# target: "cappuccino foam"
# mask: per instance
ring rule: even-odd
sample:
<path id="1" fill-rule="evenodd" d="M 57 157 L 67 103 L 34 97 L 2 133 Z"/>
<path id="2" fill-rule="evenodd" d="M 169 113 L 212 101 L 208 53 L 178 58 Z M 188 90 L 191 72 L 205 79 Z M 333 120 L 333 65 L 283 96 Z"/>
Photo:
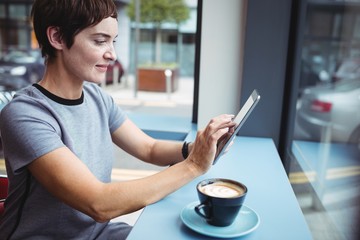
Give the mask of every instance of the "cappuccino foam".
<path id="1" fill-rule="evenodd" d="M 200 186 L 199 189 L 200 191 L 209 196 L 225 198 L 230 198 L 239 196 L 243 194 L 244 193 L 244 189 L 234 184 L 226 182 L 215 182 L 202 186 Z"/>

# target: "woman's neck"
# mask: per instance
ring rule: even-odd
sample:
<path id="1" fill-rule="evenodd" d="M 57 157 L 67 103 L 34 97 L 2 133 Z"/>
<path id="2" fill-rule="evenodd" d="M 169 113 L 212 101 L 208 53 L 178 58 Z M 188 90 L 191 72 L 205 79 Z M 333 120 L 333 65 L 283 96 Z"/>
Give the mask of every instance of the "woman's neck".
<path id="1" fill-rule="evenodd" d="M 48 63 L 42 80 L 37 83 L 48 91 L 55 95 L 65 99 L 77 99 L 81 97 L 83 88 L 83 81 L 72 77 L 64 71 L 58 69 L 63 69 L 56 64 Z"/>

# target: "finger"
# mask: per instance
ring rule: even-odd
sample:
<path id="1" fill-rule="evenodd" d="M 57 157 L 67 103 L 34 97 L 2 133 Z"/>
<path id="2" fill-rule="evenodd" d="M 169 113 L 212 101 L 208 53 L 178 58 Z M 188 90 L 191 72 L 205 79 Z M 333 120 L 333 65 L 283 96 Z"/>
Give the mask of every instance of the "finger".
<path id="1" fill-rule="evenodd" d="M 220 115 L 211 119 L 210 122 L 211 123 L 217 122 L 220 123 L 228 123 L 233 121 L 234 115 L 230 114 L 223 114 L 221 115 Z"/>
<path id="2" fill-rule="evenodd" d="M 221 130 L 219 134 L 220 134 L 220 138 L 219 136 L 218 140 L 227 139 L 234 133 L 235 129 L 235 123 L 231 121 L 231 122 L 218 123 L 220 124 L 217 126 L 218 127 L 212 130 L 214 131 L 209 133 L 212 134 L 216 134 Z"/>
<path id="3" fill-rule="evenodd" d="M 229 128 L 235 126 L 235 124 L 232 120 L 233 116 L 234 115 L 224 114 L 210 120 L 210 121 L 206 128 L 205 129 L 205 134 L 210 135 L 214 134 L 216 132 L 220 129 L 223 128 L 227 128 L 229 131 Z"/>
<path id="4" fill-rule="evenodd" d="M 228 134 L 228 128 L 222 128 L 220 129 L 219 129 L 211 135 L 211 139 L 214 141 L 216 141 L 216 145 L 217 143 L 221 137 L 222 137 Z"/>
<path id="5" fill-rule="evenodd" d="M 229 133 L 231 134 L 235 132 L 235 126 L 231 127 L 230 126 Z"/>

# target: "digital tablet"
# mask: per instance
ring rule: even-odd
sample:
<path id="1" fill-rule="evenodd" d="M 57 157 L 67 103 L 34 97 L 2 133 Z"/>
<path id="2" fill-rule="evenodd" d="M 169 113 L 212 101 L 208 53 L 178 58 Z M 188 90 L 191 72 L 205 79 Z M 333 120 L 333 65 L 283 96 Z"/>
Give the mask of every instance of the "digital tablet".
<path id="1" fill-rule="evenodd" d="M 236 123 L 234 131 L 228 136 L 220 141 L 219 140 L 218 146 L 217 153 L 213 163 L 214 165 L 218 160 L 226 151 L 226 150 L 231 143 L 246 120 L 259 101 L 260 100 L 260 96 L 256 89 L 255 88 L 239 112 L 236 116 L 233 121 Z"/>

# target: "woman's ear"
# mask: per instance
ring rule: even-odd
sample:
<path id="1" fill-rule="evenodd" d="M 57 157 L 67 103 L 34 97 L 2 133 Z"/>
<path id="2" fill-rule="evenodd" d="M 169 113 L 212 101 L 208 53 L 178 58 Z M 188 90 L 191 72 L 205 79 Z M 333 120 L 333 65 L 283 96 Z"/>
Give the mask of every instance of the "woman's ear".
<path id="1" fill-rule="evenodd" d="M 61 35 L 59 31 L 59 29 L 60 28 L 51 26 L 47 28 L 47 35 L 49 42 L 54 48 L 59 50 L 63 49 L 64 45 L 62 40 Z"/>

